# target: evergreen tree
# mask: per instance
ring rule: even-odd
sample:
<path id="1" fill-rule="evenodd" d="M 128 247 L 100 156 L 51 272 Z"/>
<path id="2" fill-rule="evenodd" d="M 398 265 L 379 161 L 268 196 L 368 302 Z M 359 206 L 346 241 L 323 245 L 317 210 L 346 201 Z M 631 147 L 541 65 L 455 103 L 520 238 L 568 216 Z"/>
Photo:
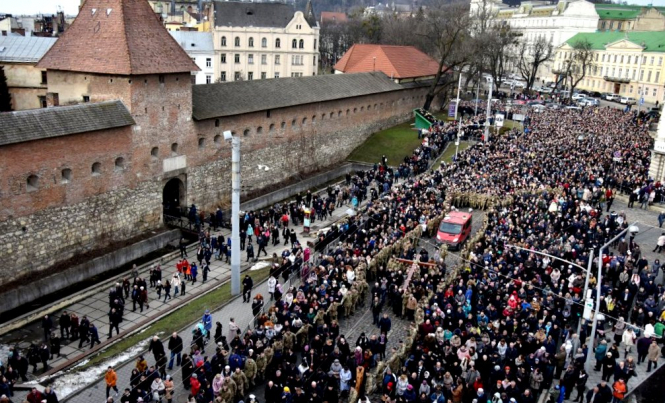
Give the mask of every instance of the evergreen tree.
<path id="1" fill-rule="evenodd" d="M 11 102 L 11 95 L 8 88 L 7 83 L 6 77 L 4 71 L 4 67 L 0 67 L 0 112 L 12 111 Z"/>

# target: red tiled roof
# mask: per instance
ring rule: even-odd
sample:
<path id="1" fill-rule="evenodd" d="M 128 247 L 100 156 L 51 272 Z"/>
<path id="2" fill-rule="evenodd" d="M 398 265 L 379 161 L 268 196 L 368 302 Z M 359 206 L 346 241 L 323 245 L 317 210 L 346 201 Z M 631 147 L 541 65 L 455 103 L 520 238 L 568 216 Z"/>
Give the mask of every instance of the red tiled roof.
<path id="1" fill-rule="evenodd" d="M 105 74 L 130 75 L 180 73 L 200 70 L 162 25 L 157 15 L 151 8 L 146 0 L 86 0 L 73 23 L 44 56 L 38 64 L 38 68 Z"/>
<path id="2" fill-rule="evenodd" d="M 346 14 L 341 12 L 321 12 L 321 22 L 322 24 L 327 22 L 336 23 L 340 23 L 347 22 L 348 18 Z"/>
<path id="3" fill-rule="evenodd" d="M 438 68 L 438 62 L 414 47 L 410 46 L 397 46 L 362 44 L 354 44 L 335 65 L 333 69 L 346 73 L 353 73 L 377 71 L 381 71 L 388 76 L 399 79 L 432 76 L 436 75 Z"/>

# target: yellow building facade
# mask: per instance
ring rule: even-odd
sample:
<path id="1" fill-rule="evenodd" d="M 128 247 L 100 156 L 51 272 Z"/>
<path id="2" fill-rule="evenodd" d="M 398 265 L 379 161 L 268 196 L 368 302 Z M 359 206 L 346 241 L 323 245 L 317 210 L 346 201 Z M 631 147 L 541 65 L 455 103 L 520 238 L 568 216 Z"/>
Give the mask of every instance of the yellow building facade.
<path id="1" fill-rule="evenodd" d="M 554 60 L 554 80 L 556 81 L 565 70 L 566 62 L 574 53 L 573 46 L 580 41 L 588 41 L 594 53 L 593 63 L 583 80 L 578 84 L 577 89 L 591 91 L 612 93 L 637 99 L 644 98 L 645 103 L 662 103 L 665 99 L 665 32 L 598 32 L 578 34 L 557 48 Z"/>

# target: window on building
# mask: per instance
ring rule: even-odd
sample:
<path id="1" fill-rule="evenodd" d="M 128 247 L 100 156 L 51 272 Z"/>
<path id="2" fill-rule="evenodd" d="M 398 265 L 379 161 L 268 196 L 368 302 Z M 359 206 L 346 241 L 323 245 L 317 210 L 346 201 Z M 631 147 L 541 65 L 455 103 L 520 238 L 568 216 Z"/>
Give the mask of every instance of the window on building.
<path id="1" fill-rule="evenodd" d="M 210 58 L 206 58 L 206 67 L 212 67 L 212 59 Z"/>
<path id="2" fill-rule="evenodd" d="M 46 71 L 42 71 L 41 74 L 41 84 L 46 84 L 48 83 L 47 78 L 47 73 Z"/>
<path id="3" fill-rule="evenodd" d="M 651 57 L 650 62 L 651 65 L 654 65 L 655 59 L 655 57 Z"/>
<path id="4" fill-rule="evenodd" d="M 267 73 L 265 72 L 261 72 L 261 79 L 266 79 L 267 75 Z"/>
<path id="5" fill-rule="evenodd" d="M 612 22 L 614 21 L 610 22 L 609 28 L 610 30 L 614 29 L 614 22 Z"/>
<path id="6" fill-rule="evenodd" d="M 222 47 L 226 47 L 227 45 L 227 40 L 225 36 L 222 36 L 221 39 L 221 45 Z"/>
<path id="7" fill-rule="evenodd" d="M 212 76 L 210 75 L 206 75 L 206 84 L 210 84 L 212 81 Z"/>
<path id="8" fill-rule="evenodd" d="M 601 25 L 601 29 L 605 29 L 606 27 L 606 22 L 604 21 L 602 21 Z"/>
<path id="9" fill-rule="evenodd" d="M 227 78 L 226 71 L 222 71 L 220 77 L 220 81 L 222 82 L 226 82 L 227 80 Z"/>
<path id="10" fill-rule="evenodd" d="M 151 157 L 153 160 L 158 158 L 159 156 L 159 148 L 157 147 L 153 147 L 151 150 Z"/>
<path id="11" fill-rule="evenodd" d="M 622 54 L 620 61 L 622 64 L 624 61 L 624 57 Z"/>
<path id="12" fill-rule="evenodd" d="M 101 163 L 97 162 L 94 162 L 91 168 L 91 172 L 92 176 L 97 176 L 101 175 Z"/>
<path id="13" fill-rule="evenodd" d="M 200 150 L 205 148 L 205 139 L 204 137 L 200 137 L 198 140 L 198 147 Z"/>
<path id="14" fill-rule="evenodd" d="M 221 120 L 217 119 L 215 121 L 215 127 L 219 127 L 220 125 L 220 121 Z"/>
<path id="15" fill-rule="evenodd" d="M 66 168 L 61 171 L 61 183 L 63 184 L 70 183 L 70 182 L 72 178 L 72 170 L 68 168 Z"/>
<path id="16" fill-rule="evenodd" d="M 251 80 L 249 81 L 253 80 L 253 72 L 248 72 L 248 80 Z"/>
<path id="17" fill-rule="evenodd" d="M 633 88 L 632 84 L 629 88 L 629 93 L 632 94 L 633 92 Z"/>
<path id="18" fill-rule="evenodd" d="M 621 30 L 622 28 L 622 22 L 618 22 L 617 27 L 618 30 Z"/>
<path id="19" fill-rule="evenodd" d="M 273 133 L 275 129 L 275 124 L 273 123 L 272 122 L 269 126 L 269 133 Z"/>
<path id="20" fill-rule="evenodd" d="M 648 71 L 647 80 L 647 82 L 651 82 L 652 72 L 653 71 Z"/>
<path id="21" fill-rule="evenodd" d="M 125 161 L 123 157 L 118 157 L 115 161 L 114 169 L 116 172 L 121 171 L 123 171 L 125 168 Z"/>
<path id="22" fill-rule="evenodd" d="M 262 48 L 266 48 L 267 46 L 267 37 L 266 39 L 265 37 L 261 39 L 261 46 Z"/>
<path id="23" fill-rule="evenodd" d="M 27 177 L 26 184 L 26 190 L 29 192 L 37 191 L 39 187 L 39 178 L 35 175 L 31 175 Z"/>
<path id="24" fill-rule="evenodd" d="M 227 60 L 226 55 L 225 53 L 222 53 L 220 57 L 220 60 L 221 64 L 226 64 Z"/>
<path id="25" fill-rule="evenodd" d="M 245 129 L 243 133 L 244 136 L 248 136 L 250 134 L 250 130 L 249 129 Z"/>
<path id="26" fill-rule="evenodd" d="M 39 103 L 42 109 L 47 107 L 46 97 L 44 96 L 38 96 Z"/>
<path id="27" fill-rule="evenodd" d="M 164 84 L 165 82 L 165 76 L 163 74 L 159 74 L 161 75 L 158 75 L 158 81 L 160 84 Z"/>
<path id="28" fill-rule="evenodd" d="M 618 77 L 621 77 L 622 71 L 621 67 L 620 69 L 619 67 L 618 73 Z"/>
<path id="29" fill-rule="evenodd" d="M 277 72 L 274 74 L 274 78 L 280 78 L 280 74 L 281 73 Z"/>
<path id="30" fill-rule="evenodd" d="M 660 79 L 660 72 L 656 72 L 655 81 L 653 81 L 657 84 L 659 83 Z"/>
<path id="31" fill-rule="evenodd" d="M 239 81 L 241 78 L 241 72 L 235 72 L 234 75 L 234 79 L 235 81 Z"/>
<path id="32" fill-rule="evenodd" d="M 304 49 L 304 40 L 302 39 L 300 39 L 299 43 L 299 47 L 300 49 Z"/>
<path id="33" fill-rule="evenodd" d="M 614 57 L 614 63 L 618 62 L 617 61 L 618 55 L 615 54 Z"/>
<path id="34" fill-rule="evenodd" d="M 314 39 L 313 45 L 313 49 L 316 50 L 317 48 L 317 39 Z"/>
<path id="35" fill-rule="evenodd" d="M 654 87 L 652 96 L 655 97 L 657 94 L 657 88 L 655 88 Z"/>
<path id="36" fill-rule="evenodd" d="M 263 129 L 260 125 L 258 128 L 257 126 L 256 133 L 257 134 L 262 134 Z"/>
<path id="37" fill-rule="evenodd" d="M 631 57 L 629 54 L 627 57 L 627 64 L 630 64 L 631 62 Z"/>
<path id="38" fill-rule="evenodd" d="M 295 49 L 297 48 L 297 41 L 298 40 L 294 39 L 292 41 L 292 48 Z"/>
<path id="39" fill-rule="evenodd" d="M 317 64 L 317 59 L 315 55 L 313 58 L 313 66 L 316 66 Z"/>
<path id="40" fill-rule="evenodd" d="M 642 81 L 643 81 L 644 77 L 644 70 L 642 70 L 641 69 L 640 74 L 639 80 Z"/>
<path id="41" fill-rule="evenodd" d="M 250 37 L 248 40 L 248 47 L 254 47 L 254 41 L 253 37 Z"/>
<path id="42" fill-rule="evenodd" d="M 86 95 L 84 95 L 83 98 L 83 102 L 85 103 L 89 103 L 90 101 L 90 96 Z"/>
<path id="43" fill-rule="evenodd" d="M 235 54 L 234 57 L 234 62 L 237 64 L 241 63 L 240 62 L 240 54 Z"/>
<path id="44" fill-rule="evenodd" d="M 607 55 L 603 54 L 602 57 L 602 62 L 605 62 L 605 56 Z"/>
<path id="45" fill-rule="evenodd" d="M 234 43 L 235 47 L 240 47 L 240 37 L 235 37 Z"/>
<path id="46" fill-rule="evenodd" d="M 275 41 L 275 46 L 276 48 L 280 48 L 281 46 L 281 41 L 278 37 Z"/>
<path id="47" fill-rule="evenodd" d="M 658 66 L 662 66 L 663 61 L 663 57 L 659 57 L 658 62 Z"/>
<path id="48" fill-rule="evenodd" d="M 275 65 L 280 65 L 280 55 L 275 55 Z"/>
<path id="49" fill-rule="evenodd" d="M 177 156 L 178 154 L 178 143 L 172 143 L 171 148 L 171 155 L 173 156 Z"/>
<path id="50" fill-rule="evenodd" d="M 636 71 L 634 68 L 632 71 L 632 79 L 635 80 L 636 75 Z"/>
<path id="51" fill-rule="evenodd" d="M 266 65 L 267 63 L 267 55 L 263 54 L 262 56 L 261 54 L 261 63 L 262 65 Z"/>
<path id="52" fill-rule="evenodd" d="M 254 54 L 248 54 L 248 64 L 254 64 L 253 55 Z"/>

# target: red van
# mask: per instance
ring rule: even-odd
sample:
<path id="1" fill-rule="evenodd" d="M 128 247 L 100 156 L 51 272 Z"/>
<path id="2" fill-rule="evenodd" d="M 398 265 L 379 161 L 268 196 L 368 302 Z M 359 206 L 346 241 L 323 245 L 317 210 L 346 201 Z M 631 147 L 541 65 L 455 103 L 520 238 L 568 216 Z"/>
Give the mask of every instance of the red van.
<path id="1" fill-rule="evenodd" d="M 453 249 L 459 249 L 463 243 L 470 236 L 471 232 L 472 214 L 467 212 L 454 211 L 445 216 L 438 229 L 437 236 L 437 242 L 448 244 Z"/>

